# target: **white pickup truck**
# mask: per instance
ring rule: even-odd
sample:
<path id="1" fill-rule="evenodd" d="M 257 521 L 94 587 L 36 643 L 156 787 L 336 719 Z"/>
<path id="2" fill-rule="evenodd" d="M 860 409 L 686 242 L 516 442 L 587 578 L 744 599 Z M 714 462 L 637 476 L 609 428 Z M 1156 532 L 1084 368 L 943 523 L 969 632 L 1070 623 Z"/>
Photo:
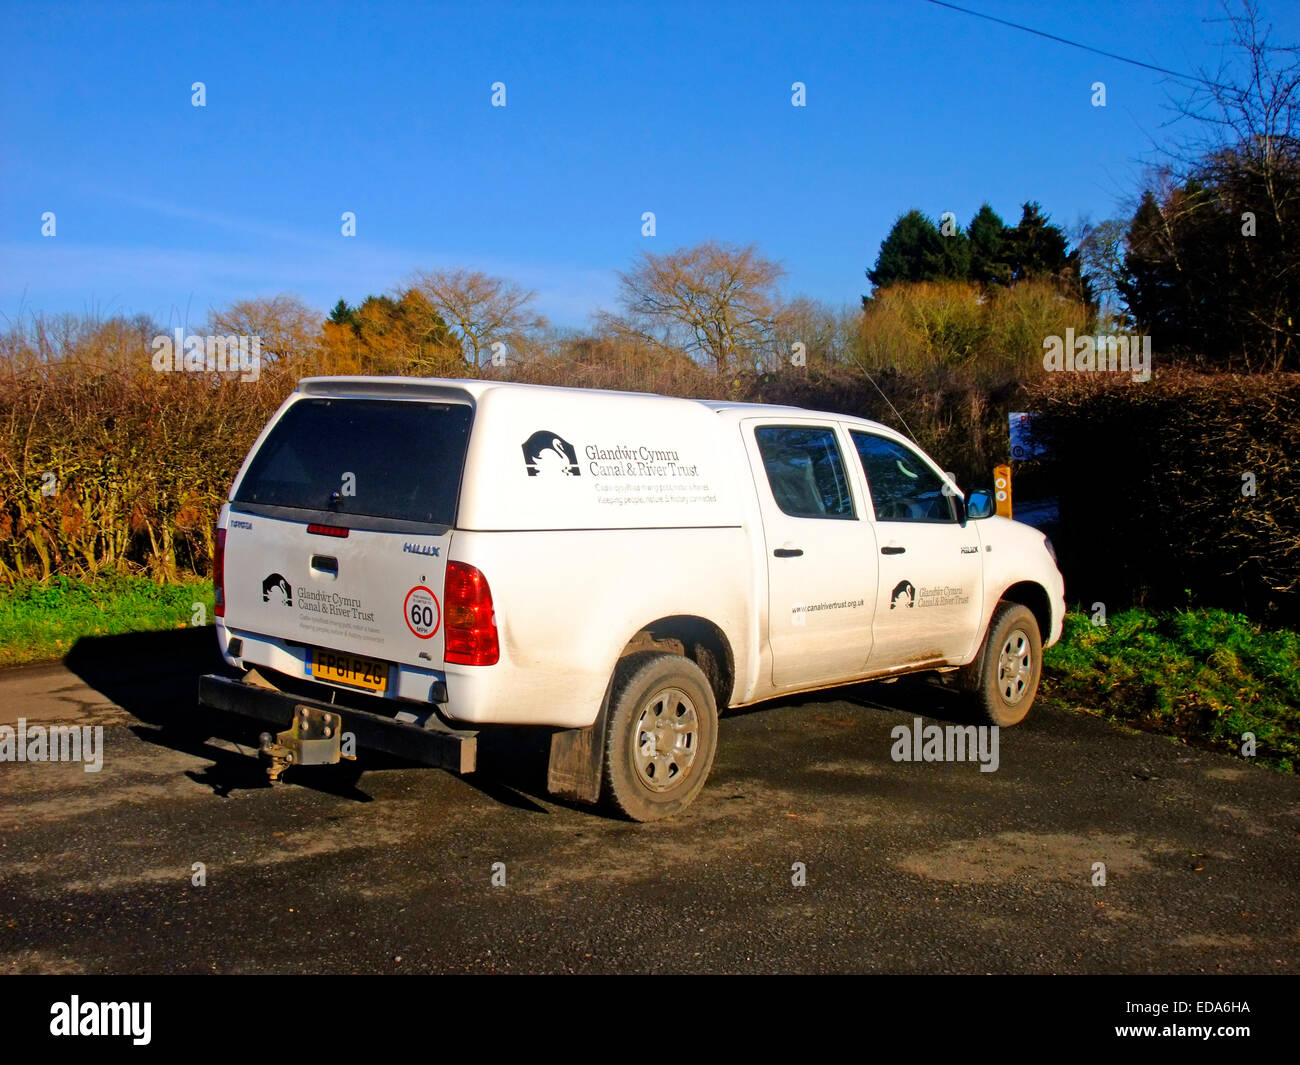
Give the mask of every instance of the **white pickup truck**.
<path id="1" fill-rule="evenodd" d="M 1029 526 L 994 516 L 986 493 L 965 497 L 945 472 L 905 438 L 873 421 L 794 408 L 469 380 L 338 377 L 304 379 L 267 425 L 247 458 L 220 513 L 215 566 L 217 633 L 222 654 L 241 675 L 201 678 L 200 704 L 280 724 L 285 731 L 262 736 L 273 780 L 287 767 L 354 757 L 358 744 L 464 772 L 476 768 L 475 732 L 492 725 L 532 725 L 551 731 L 548 785 L 556 794 L 591 802 L 603 799 L 630 819 L 649 820 L 680 812 L 701 791 L 715 756 L 719 711 L 806 691 L 919 671 L 955 669 L 988 723 L 1005 727 L 1023 720 L 1037 692 L 1042 648 L 1060 638 L 1064 586 L 1049 542 Z"/>

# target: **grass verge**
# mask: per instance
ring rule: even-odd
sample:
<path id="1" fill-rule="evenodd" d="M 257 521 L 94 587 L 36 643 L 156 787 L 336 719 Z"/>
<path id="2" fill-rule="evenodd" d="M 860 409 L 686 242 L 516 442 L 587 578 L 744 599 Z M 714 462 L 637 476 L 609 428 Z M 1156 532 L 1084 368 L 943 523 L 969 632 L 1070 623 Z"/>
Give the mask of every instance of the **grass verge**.
<path id="1" fill-rule="evenodd" d="M 1045 694 L 1078 709 L 1147 730 L 1173 735 L 1187 742 L 1241 754 L 1245 732 L 1254 734 L 1257 762 L 1294 773 L 1300 761 L 1300 632 L 1264 629 L 1242 615 L 1211 609 L 1182 610 L 1158 613 L 1133 608 L 1110 618 L 1105 626 L 1095 626 L 1086 613 L 1068 613 L 1062 640 L 1044 654 Z"/>
<path id="2" fill-rule="evenodd" d="M 212 620 L 214 603 L 211 581 L 201 578 L 189 578 L 161 585 L 145 577 L 113 575 L 85 581 L 59 576 L 44 582 L 23 582 L 0 588 L 0 667 L 62 657 L 80 637 L 189 627 L 193 624 L 206 624 Z M 202 618 L 196 616 L 196 604 L 202 605 Z"/>

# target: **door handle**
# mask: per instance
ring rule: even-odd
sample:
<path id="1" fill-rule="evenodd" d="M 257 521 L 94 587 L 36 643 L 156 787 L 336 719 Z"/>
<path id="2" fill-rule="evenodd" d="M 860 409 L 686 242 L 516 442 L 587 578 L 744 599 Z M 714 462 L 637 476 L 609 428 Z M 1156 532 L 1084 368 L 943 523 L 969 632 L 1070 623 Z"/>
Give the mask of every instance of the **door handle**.
<path id="1" fill-rule="evenodd" d="M 337 558 L 329 556 L 317 555 L 312 555 L 310 564 L 312 572 L 320 572 L 328 574 L 332 577 L 337 578 L 338 572 L 338 563 Z"/>
<path id="2" fill-rule="evenodd" d="M 794 548 L 779 548 L 774 550 L 774 555 L 779 558 L 799 557 L 803 555 L 802 549 Z"/>
<path id="3" fill-rule="evenodd" d="M 885 555 L 893 555 L 905 553 L 906 548 L 901 546 L 885 546 L 881 548 L 881 553 Z"/>

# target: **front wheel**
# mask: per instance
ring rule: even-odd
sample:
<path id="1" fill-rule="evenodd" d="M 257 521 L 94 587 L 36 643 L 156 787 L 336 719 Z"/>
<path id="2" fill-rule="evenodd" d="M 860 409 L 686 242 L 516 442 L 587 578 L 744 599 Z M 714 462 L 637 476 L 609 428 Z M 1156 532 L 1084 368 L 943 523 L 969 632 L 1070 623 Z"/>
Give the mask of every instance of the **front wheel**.
<path id="1" fill-rule="evenodd" d="M 1027 606 L 1013 602 L 999 603 L 993 615 L 983 644 L 975 660 L 962 671 L 962 685 L 970 694 L 977 711 L 988 724 L 1003 727 L 1015 726 L 1025 718 L 1035 698 L 1041 672 L 1042 646 L 1037 620 Z"/>
<path id="2" fill-rule="evenodd" d="M 638 655 L 621 663 L 612 692 L 606 734 L 603 790 L 605 799 L 628 819 L 645 822 L 671 816 L 685 808 L 702 789 L 713 762 L 717 742 L 718 716 L 713 691 L 703 671 L 692 660 L 673 654 Z"/>

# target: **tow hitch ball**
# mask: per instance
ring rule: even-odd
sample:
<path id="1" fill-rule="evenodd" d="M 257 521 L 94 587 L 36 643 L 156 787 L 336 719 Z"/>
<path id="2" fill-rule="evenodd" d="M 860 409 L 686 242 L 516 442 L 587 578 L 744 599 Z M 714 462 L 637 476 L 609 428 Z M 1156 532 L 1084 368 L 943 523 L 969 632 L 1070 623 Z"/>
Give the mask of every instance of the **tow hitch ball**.
<path id="1" fill-rule="evenodd" d="M 355 753 L 343 753 L 341 744 L 342 717 L 335 713 L 311 706 L 297 705 L 290 728 L 273 736 L 269 732 L 261 734 L 259 752 L 268 762 L 267 769 L 270 782 L 275 785 L 289 766 L 335 764 L 342 758 L 355 758 Z"/>

